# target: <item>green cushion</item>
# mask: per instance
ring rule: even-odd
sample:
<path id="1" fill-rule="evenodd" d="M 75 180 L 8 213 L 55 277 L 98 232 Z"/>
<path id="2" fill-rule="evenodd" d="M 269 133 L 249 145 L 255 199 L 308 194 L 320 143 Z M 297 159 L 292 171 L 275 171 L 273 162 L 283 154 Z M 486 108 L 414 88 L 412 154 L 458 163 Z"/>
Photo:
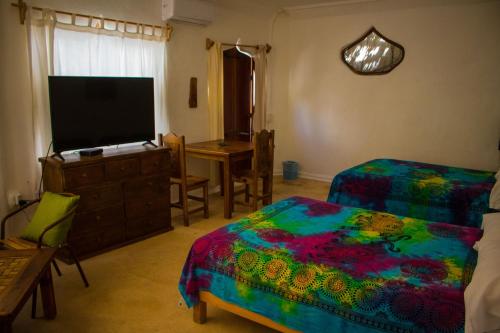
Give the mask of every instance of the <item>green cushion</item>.
<path id="1" fill-rule="evenodd" d="M 21 235 L 21 238 L 32 241 L 37 242 L 44 229 L 61 218 L 70 211 L 70 209 L 77 205 L 80 197 L 78 196 L 66 196 L 45 191 L 30 223 L 23 231 Z M 45 234 L 43 238 L 43 244 L 52 247 L 56 247 L 65 241 L 68 232 L 71 226 L 72 220 L 72 216 L 63 222 L 54 227 Z"/>

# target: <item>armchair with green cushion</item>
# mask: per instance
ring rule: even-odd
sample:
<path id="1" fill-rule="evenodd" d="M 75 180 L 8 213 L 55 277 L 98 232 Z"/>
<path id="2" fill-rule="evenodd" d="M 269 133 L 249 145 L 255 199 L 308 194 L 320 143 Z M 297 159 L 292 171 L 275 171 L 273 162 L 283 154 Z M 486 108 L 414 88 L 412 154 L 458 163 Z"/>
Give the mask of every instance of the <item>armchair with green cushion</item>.
<path id="1" fill-rule="evenodd" d="M 5 248 L 22 250 L 20 249 L 25 249 L 46 247 L 67 248 L 75 263 L 78 269 L 85 286 L 89 286 L 88 282 L 79 262 L 73 250 L 66 241 L 68 233 L 71 227 L 80 197 L 77 195 L 64 193 L 60 194 L 45 192 L 40 199 L 34 200 L 10 213 L 1 220 L 0 231 L 1 242 Z M 11 237 L 5 240 L 5 227 L 8 220 L 38 202 L 36 210 L 30 222 L 21 233 L 20 237 Z M 36 312 L 36 288 L 33 294 L 32 316 L 34 317 Z M 54 259 L 53 264 L 59 276 L 62 275 Z"/>

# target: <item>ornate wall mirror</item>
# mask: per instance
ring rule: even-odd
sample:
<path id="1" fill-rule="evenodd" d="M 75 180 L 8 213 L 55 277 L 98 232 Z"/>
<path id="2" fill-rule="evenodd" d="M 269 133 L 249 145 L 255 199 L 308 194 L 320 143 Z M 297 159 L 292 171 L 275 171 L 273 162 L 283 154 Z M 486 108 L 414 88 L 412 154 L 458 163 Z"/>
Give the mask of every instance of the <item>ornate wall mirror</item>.
<path id="1" fill-rule="evenodd" d="M 385 37 L 373 27 L 367 33 L 360 38 L 343 49 L 341 55 L 342 59 L 347 66 L 357 74 L 368 75 L 378 75 L 388 73 L 400 64 L 404 58 L 405 52 L 403 46 Z"/>

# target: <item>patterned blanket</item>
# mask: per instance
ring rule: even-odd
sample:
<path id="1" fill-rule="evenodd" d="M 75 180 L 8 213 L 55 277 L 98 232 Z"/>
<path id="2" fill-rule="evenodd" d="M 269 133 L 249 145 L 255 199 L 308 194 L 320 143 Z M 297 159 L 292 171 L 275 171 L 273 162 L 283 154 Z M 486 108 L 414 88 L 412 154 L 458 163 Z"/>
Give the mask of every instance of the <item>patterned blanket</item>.
<path id="1" fill-rule="evenodd" d="M 333 180 L 327 201 L 344 205 L 359 207 L 427 220 L 477 227 L 481 225 L 482 215 L 488 211 L 489 194 L 495 182 L 494 172 L 465 169 L 406 161 L 386 159 L 377 159 L 365 163 L 339 173 Z"/>
<path id="2" fill-rule="evenodd" d="M 471 246 L 482 236 L 480 229 L 430 222 L 357 208 L 342 206 L 300 197 L 293 197 L 268 206 L 237 222 L 218 229 L 195 241 L 186 261 L 178 287 L 189 307 L 198 303 L 200 290 L 208 291 L 226 301 L 267 317 L 280 324 L 305 332 L 463 332 L 464 310 L 463 292 L 471 277 L 476 263 L 476 255 Z"/>

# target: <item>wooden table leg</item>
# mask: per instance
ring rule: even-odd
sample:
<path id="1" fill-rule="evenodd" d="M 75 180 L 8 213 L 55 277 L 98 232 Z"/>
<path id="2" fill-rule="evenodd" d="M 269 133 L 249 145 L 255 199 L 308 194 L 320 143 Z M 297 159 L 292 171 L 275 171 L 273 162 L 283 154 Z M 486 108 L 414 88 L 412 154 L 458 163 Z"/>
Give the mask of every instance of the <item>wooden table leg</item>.
<path id="1" fill-rule="evenodd" d="M 40 280 L 40 285 L 42 301 L 43 305 L 44 315 L 46 319 L 53 319 L 56 317 L 57 311 L 56 307 L 54 290 L 52 278 L 50 262 L 45 272 Z"/>
<path id="2" fill-rule="evenodd" d="M 1 322 L 0 320 L 0 333 L 11 333 L 12 331 L 12 323 L 11 319 L 4 318 Z"/>
<path id="3" fill-rule="evenodd" d="M 232 209 L 233 189 L 231 175 L 232 171 L 231 170 L 231 162 L 229 156 L 224 159 L 224 213 L 224 217 L 228 219 L 232 218 Z"/>
<path id="4" fill-rule="evenodd" d="M 219 171 L 220 189 L 220 195 L 223 196 L 224 196 L 224 162 L 218 162 L 219 167 Z"/>
<path id="5" fill-rule="evenodd" d="M 201 324 L 205 323 L 207 318 L 207 306 L 206 302 L 200 301 L 199 302 L 199 303 L 194 306 L 193 311 L 193 319 L 195 323 Z"/>

